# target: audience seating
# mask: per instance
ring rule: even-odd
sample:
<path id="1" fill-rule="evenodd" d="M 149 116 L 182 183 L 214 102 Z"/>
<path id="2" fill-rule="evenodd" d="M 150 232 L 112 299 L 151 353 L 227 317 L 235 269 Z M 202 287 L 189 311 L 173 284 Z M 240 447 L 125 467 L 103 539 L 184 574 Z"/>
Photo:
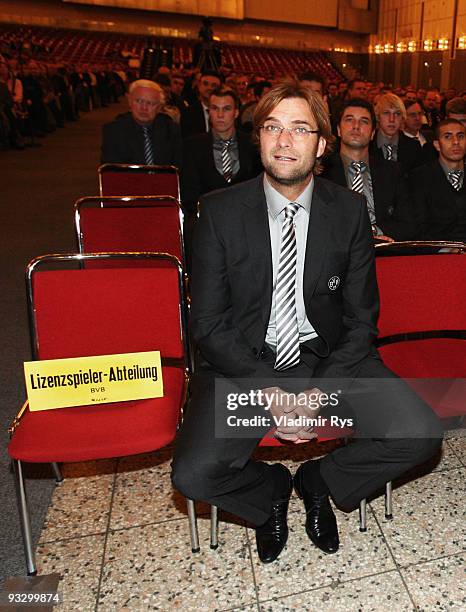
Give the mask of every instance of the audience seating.
<path id="1" fill-rule="evenodd" d="M 185 260 L 183 245 L 183 214 L 178 200 L 170 196 L 137 196 L 117 197 L 93 196 L 79 199 L 75 204 L 75 225 L 80 253 L 104 251 L 111 252 L 140 251 L 155 251 L 167 253 L 174 256 L 183 264 Z M 87 267 L 124 265 L 129 266 L 128 260 L 98 259 L 87 261 Z M 135 259 L 130 261 L 131 265 L 140 266 L 152 265 L 152 259 Z"/>
<path id="2" fill-rule="evenodd" d="M 103 164 L 98 168 L 100 195 L 107 196 L 153 196 L 158 195 L 171 196 L 180 202 L 179 170 L 174 166 L 151 166 L 131 164 Z"/>
<path id="3" fill-rule="evenodd" d="M 28 575 L 36 573 L 22 462 L 52 462 L 58 479 L 62 479 L 56 462 L 75 462 L 130 455 L 156 450 L 170 443 L 174 438 L 186 397 L 188 378 L 188 348 L 184 311 L 180 306 L 185 299 L 181 265 L 177 259 L 168 255 L 153 253 L 128 253 L 122 255 L 99 253 L 83 255 L 71 254 L 45 256 L 33 259 L 27 268 L 27 287 L 33 360 L 161 350 L 164 391 L 164 397 L 159 398 L 31 412 L 26 404 L 10 428 L 11 438 L 8 451 L 14 466 Z M 142 258 L 153 260 L 153 267 L 131 268 L 68 269 L 83 260 L 104 259 L 119 257 L 129 261 Z M 156 267 L 156 261 L 166 263 L 163 267 Z"/>

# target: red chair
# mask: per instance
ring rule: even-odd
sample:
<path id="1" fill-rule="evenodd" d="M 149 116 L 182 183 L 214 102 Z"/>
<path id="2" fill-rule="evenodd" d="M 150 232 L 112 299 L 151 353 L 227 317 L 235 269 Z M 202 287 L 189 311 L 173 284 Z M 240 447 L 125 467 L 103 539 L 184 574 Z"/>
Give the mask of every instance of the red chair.
<path id="1" fill-rule="evenodd" d="M 183 214 L 178 200 L 170 196 L 106 197 L 93 196 L 79 199 L 74 205 L 75 215 L 75 224 L 80 253 L 99 252 L 154 251 L 167 253 L 174 256 L 184 264 L 183 227 Z M 115 259 L 103 260 L 89 260 L 86 266 L 116 265 Z M 152 265 L 150 259 L 133 259 L 130 265 Z M 119 265 L 129 265 L 127 260 L 120 260 Z"/>
<path id="2" fill-rule="evenodd" d="M 164 397 L 31 412 L 26 404 L 10 428 L 11 438 L 8 450 L 14 466 L 28 575 L 34 575 L 36 571 L 22 467 L 23 462 L 45 462 L 54 464 L 57 479 L 62 479 L 56 462 L 74 462 L 130 455 L 152 451 L 170 443 L 174 438 L 186 397 L 188 380 L 188 347 L 185 330 L 184 310 L 179 306 L 184 302 L 182 268 L 179 261 L 169 255 L 153 253 L 128 253 L 123 255 L 99 253 L 83 255 L 69 254 L 44 256 L 32 260 L 27 269 L 27 287 L 33 360 L 161 350 Z M 130 268 L 68 269 L 81 261 L 98 260 L 118 257 L 130 262 L 136 259 L 151 259 L 152 267 Z M 156 262 L 163 262 L 165 266 L 156 266 Z M 43 269 L 46 265 L 55 269 Z"/>
<path id="3" fill-rule="evenodd" d="M 160 195 L 169 195 L 180 201 L 179 172 L 175 166 L 153 166 L 130 164 L 103 164 L 98 168 L 100 195 L 111 196 L 125 196 L 130 195 L 134 196 L 143 195 L 149 196 Z"/>

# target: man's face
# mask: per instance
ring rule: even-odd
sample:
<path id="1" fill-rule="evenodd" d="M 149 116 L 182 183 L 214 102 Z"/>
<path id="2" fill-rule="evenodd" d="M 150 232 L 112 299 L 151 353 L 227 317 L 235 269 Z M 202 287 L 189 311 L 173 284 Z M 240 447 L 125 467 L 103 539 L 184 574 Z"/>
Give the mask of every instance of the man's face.
<path id="1" fill-rule="evenodd" d="M 129 106 L 133 117 L 136 122 L 142 125 L 148 125 L 153 122 L 162 104 L 162 101 L 160 93 L 154 89 L 146 87 L 136 87 L 129 96 Z"/>
<path id="2" fill-rule="evenodd" d="M 362 107 L 348 107 L 343 113 L 338 126 L 338 134 L 345 145 L 350 148 L 359 149 L 367 148 L 374 134 L 374 127 L 372 124 L 372 118 L 370 112 L 366 109 Z"/>
<path id="3" fill-rule="evenodd" d="M 210 94 L 217 88 L 222 84 L 219 78 L 214 76 L 202 76 L 199 81 L 198 89 L 201 100 L 207 105 L 208 105 Z"/>
<path id="4" fill-rule="evenodd" d="M 325 150 L 326 140 L 317 134 L 306 134 L 301 136 L 293 135 L 285 130 L 278 134 L 271 134 L 262 129 L 260 133 L 260 146 L 262 162 L 267 175 L 277 183 L 288 186 L 301 184 L 310 178 L 317 157 L 321 156 Z M 281 101 L 264 121 L 264 126 L 271 125 L 285 128 L 302 127 L 308 130 L 317 130 L 317 124 L 307 102 L 300 98 L 288 98 Z"/>
<path id="5" fill-rule="evenodd" d="M 338 91 L 337 85 L 335 84 L 330 84 L 328 87 L 328 94 L 332 97 L 336 96 Z"/>
<path id="6" fill-rule="evenodd" d="M 364 82 L 362 81 L 355 81 L 352 88 L 348 91 L 348 95 L 350 99 L 359 98 L 363 98 L 363 100 L 366 96 L 366 86 Z"/>
<path id="7" fill-rule="evenodd" d="M 408 132 L 415 134 L 421 129 L 422 125 L 423 111 L 419 103 L 415 103 L 408 108 L 405 121 L 405 126 Z"/>
<path id="8" fill-rule="evenodd" d="M 247 77 L 243 76 L 238 76 L 236 79 L 236 90 L 238 95 L 242 97 L 244 97 L 245 96 L 247 91 L 248 81 Z"/>
<path id="9" fill-rule="evenodd" d="M 184 86 L 184 79 L 183 79 L 179 77 L 175 77 L 171 78 L 171 90 L 175 95 L 180 96 L 181 96 Z"/>
<path id="10" fill-rule="evenodd" d="M 406 92 L 405 97 L 405 101 L 408 102 L 415 102 L 417 101 L 416 92 L 410 90 Z"/>
<path id="11" fill-rule="evenodd" d="M 304 87 L 315 93 L 317 93 L 322 96 L 323 94 L 323 88 L 322 83 L 312 80 L 303 80 L 299 83 Z"/>
<path id="12" fill-rule="evenodd" d="M 434 140 L 434 145 L 443 160 L 447 162 L 456 162 L 460 161 L 465 157 L 466 151 L 466 147 L 465 128 L 456 124 L 448 124 L 441 127 L 438 140 Z"/>
<path id="13" fill-rule="evenodd" d="M 338 86 L 338 92 L 341 96 L 342 95 L 346 92 L 348 88 L 348 84 L 345 82 L 340 82 Z"/>
<path id="14" fill-rule="evenodd" d="M 433 91 L 431 91 L 426 93 L 426 95 L 424 99 L 424 105 L 426 109 L 430 110 L 434 110 L 439 108 L 440 104 L 440 98 L 439 94 Z"/>
<path id="15" fill-rule="evenodd" d="M 209 113 L 212 129 L 221 136 L 226 133 L 228 138 L 234 129 L 234 124 L 235 120 L 238 116 L 239 112 L 235 105 L 234 99 L 230 96 L 219 96 L 211 95 L 209 103 Z"/>
<path id="16" fill-rule="evenodd" d="M 382 109 L 379 115 L 378 119 L 380 128 L 383 133 L 389 137 L 393 136 L 400 130 L 403 118 L 400 110 L 394 107 L 387 107 Z"/>

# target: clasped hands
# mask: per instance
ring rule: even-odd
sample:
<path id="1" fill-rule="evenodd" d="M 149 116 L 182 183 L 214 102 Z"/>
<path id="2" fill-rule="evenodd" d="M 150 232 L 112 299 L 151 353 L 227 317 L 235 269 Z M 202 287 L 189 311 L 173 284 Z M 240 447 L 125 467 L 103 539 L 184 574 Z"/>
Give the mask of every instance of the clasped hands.
<path id="1" fill-rule="evenodd" d="M 272 387 L 263 389 L 263 393 L 275 399 L 270 403 L 269 410 L 277 425 L 276 428 L 275 437 L 295 443 L 302 443 L 317 437 L 317 434 L 313 430 L 313 425 L 309 424 L 309 419 L 316 419 L 321 408 L 319 397 L 322 393 L 318 388 L 314 388 L 300 392 L 301 398 L 299 402 L 297 395 L 293 393 L 289 393 L 278 387 Z M 303 395 L 307 396 L 307 401 L 303 401 Z"/>

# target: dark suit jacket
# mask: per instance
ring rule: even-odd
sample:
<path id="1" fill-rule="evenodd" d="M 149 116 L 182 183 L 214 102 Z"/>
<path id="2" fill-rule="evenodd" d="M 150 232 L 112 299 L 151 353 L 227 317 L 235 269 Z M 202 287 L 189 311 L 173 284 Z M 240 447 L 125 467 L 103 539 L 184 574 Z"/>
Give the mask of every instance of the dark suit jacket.
<path id="1" fill-rule="evenodd" d="M 259 358 L 263 348 L 271 310 L 272 290 L 272 261 L 267 208 L 262 174 L 250 181 L 209 194 L 201 199 L 200 217 L 195 234 L 192 271 L 192 332 L 201 356 L 200 370 L 240 377 L 268 376 L 271 372 Z M 320 337 L 305 344 L 322 359 L 314 375 L 325 377 L 349 377 L 357 373 L 360 362 L 373 352 L 373 342 L 377 334 L 378 295 L 375 273 L 373 240 L 364 197 L 321 178 L 316 177 L 310 214 L 303 282 L 303 293 L 307 316 Z M 341 281 L 336 287 L 328 280 L 337 276 Z"/>
<path id="2" fill-rule="evenodd" d="M 410 199 L 410 195 L 406 181 L 402 175 L 399 165 L 379 157 L 369 156 L 369 160 L 375 209 L 376 223 L 386 235 L 398 240 L 407 240 L 415 238 L 419 228 L 418 214 Z M 325 160 L 322 176 L 342 186 L 347 187 L 344 166 L 338 151 Z"/>
<path id="3" fill-rule="evenodd" d="M 410 185 L 413 197 L 420 214 L 420 239 L 431 240 L 443 240 L 466 241 L 466 180 L 460 191 L 456 191 L 451 185 L 445 175 L 439 161 L 435 161 L 420 167 L 413 171 L 410 177 Z"/>
<path id="4" fill-rule="evenodd" d="M 400 131 L 399 134 L 398 152 L 397 160 L 401 167 L 404 175 L 406 175 L 414 168 L 425 163 L 422 153 L 422 148 L 419 142 L 406 136 Z M 375 157 L 384 159 L 382 149 L 377 148 L 377 131 L 370 145 L 370 153 Z"/>
<path id="5" fill-rule="evenodd" d="M 206 133 L 205 115 L 203 107 L 200 101 L 198 101 L 182 111 L 181 116 L 180 124 L 182 136 L 184 139 L 194 135 Z"/>
<path id="6" fill-rule="evenodd" d="M 225 188 L 231 185 L 248 180 L 258 175 L 262 170 L 257 149 L 252 144 L 249 136 L 238 131 L 236 133 L 238 145 L 240 167 L 239 171 L 229 184 L 218 171 L 215 165 L 213 150 L 213 140 L 212 133 L 200 134 L 192 137 L 184 142 L 184 164 L 181 179 L 182 202 L 185 210 L 191 212 L 195 212 L 200 196 L 217 189 Z"/>
<path id="7" fill-rule="evenodd" d="M 125 113 L 103 127 L 103 134 L 101 154 L 101 163 L 144 164 L 144 138 L 142 130 L 132 117 L 131 113 Z M 155 163 L 159 165 L 174 165 L 180 168 L 182 157 L 182 145 L 179 127 L 168 115 L 161 113 L 156 116 L 152 126 L 152 139 Z"/>

